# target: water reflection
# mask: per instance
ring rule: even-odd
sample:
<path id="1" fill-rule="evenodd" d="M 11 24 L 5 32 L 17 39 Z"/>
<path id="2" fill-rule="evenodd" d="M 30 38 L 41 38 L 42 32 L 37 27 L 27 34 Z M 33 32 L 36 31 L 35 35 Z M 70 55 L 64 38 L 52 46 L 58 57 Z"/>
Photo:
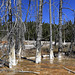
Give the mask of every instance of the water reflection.
<path id="1" fill-rule="evenodd" d="M 23 70 L 24 71 L 28 71 L 39 72 L 40 74 L 38 75 L 62 75 L 60 74 L 65 75 L 72 75 L 72 73 L 68 73 L 68 71 L 66 71 L 63 67 L 64 65 L 67 69 L 68 68 L 74 71 L 75 71 L 75 59 L 67 58 L 66 56 L 63 60 L 62 58 L 62 62 L 60 59 L 58 62 L 58 57 L 51 60 L 48 58 L 50 57 L 43 59 L 42 58 L 42 62 L 38 64 L 35 63 L 30 61 L 30 60 L 25 59 L 21 59 L 24 60 L 20 62 L 14 67 L 13 68 L 15 71 L 14 72 L 10 72 L 9 73 L 7 72 L 9 74 L 3 74 L 6 75 L 36 75 L 32 73 L 19 73 L 15 72 L 16 71 L 19 71 L 17 70 L 22 71 Z M 61 62 L 60 63 L 60 61 L 61 61 Z M 60 70 L 60 71 L 59 72 L 59 70 Z"/>

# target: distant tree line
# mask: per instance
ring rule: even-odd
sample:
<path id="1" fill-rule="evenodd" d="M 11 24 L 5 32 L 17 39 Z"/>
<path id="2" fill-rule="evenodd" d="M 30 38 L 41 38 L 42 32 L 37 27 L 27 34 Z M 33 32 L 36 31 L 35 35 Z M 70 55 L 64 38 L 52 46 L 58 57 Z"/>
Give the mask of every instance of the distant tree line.
<path id="1" fill-rule="evenodd" d="M 67 42 L 71 42 L 73 31 L 72 33 L 73 28 L 73 24 L 72 24 L 71 20 L 67 22 L 66 21 L 65 25 L 62 25 L 62 39 L 64 42 L 64 34 L 65 36 L 65 41 Z M 29 21 L 31 22 L 27 22 L 26 28 L 27 26 L 28 30 L 27 32 L 26 30 L 25 39 L 28 40 L 36 40 L 37 36 L 36 35 L 36 23 L 32 21 L 33 22 Z M 50 38 L 50 33 L 49 29 L 50 27 L 49 23 L 44 23 L 43 21 L 42 26 L 42 40 L 45 41 L 49 41 L 50 40 L 49 36 Z M 52 24 L 52 26 L 53 34 L 52 32 L 53 37 L 52 38 L 54 42 L 54 31 L 55 31 L 56 36 L 57 38 L 56 39 L 58 43 L 58 27 L 60 26 L 55 24 L 56 28 L 56 30 L 54 30 L 54 26 L 54 24 Z M 65 30 L 65 35 L 64 33 Z"/>
<path id="2" fill-rule="evenodd" d="M 67 42 L 71 42 L 73 31 L 72 33 L 73 28 L 73 24 L 72 24 L 71 20 L 67 22 L 66 21 L 65 25 L 62 25 L 62 39 L 64 42 L 64 34 L 65 36 L 65 41 Z M 36 22 L 30 21 L 31 22 L 27 22 L 26 27 L 27 29 L 25 35 L 25 39 L 28 40 L 36 40 L 37 36 L 36 31 Z M 50 27 L 49 23 L 44 23 L 43 21 L 42 26 L 42 40 L 44 41 L 48 41 L 50 40 L 49 36 L 50 38 L 50 34 L 49 27 Z M 54 30 L 54 24 L 52 24 L 52 26 L 53 34 L 52 32 L 53 37 L 52 38 L 54 42 L 54 31 L 56 35 L 56 39 L 58 43 L 58 26 L 60 26 L 55 24 L 56 28 L 56 30 Z M 5 23 L 4 25 L 2 25 L 0 23 L 0 37 L 1 37 L 8 32 L 4 32 L 1 30 L 7 30 Z M 14 25 L 14 21 L 12 24 Z M 8 27 L 9 29 L 9 24 Z M 65 30 L 65 35 L 64 33 Z M 4 34 L 3 35 L 3 33 L 4 33 Z"/>

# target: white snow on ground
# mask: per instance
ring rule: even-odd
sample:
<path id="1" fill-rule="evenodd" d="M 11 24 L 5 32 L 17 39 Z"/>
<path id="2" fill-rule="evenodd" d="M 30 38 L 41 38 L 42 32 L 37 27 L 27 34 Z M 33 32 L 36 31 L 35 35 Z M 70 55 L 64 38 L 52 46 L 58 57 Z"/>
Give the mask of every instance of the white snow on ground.
<path id="1" fill-rule="evenodd" d="M 36 44 L 36 41 L 26 41 L 28 40 L 24 41 L 27 42 L 27 46 L 26 44 L 25 47 L 27 49 L 35 48 Z M 50 41 L 42 41 L 41 44 L 43 46 L 49 46 L 50 45 Z M 66 43 L 61 43 L 64 45 L 70 45 L 70 42 L 64 42 Z M 56 43 L 54 42 L 53 40 L 52 44 Z M 58 45 L 58 42 L 55 44 Z"/>
<path id="2" fill-rule="evenodd" d="M 25 49 L 28 49 L 35 48 L 36 44 L 36 41 L 30 41 L 26 40 L 25 42 L 27 42 L 27 45 L 25 45 Z M 50 45 L 50 41 L 42 41 L 41 44 L 43 46 L 49 46 Z M 70 42 L 64 42 L 66 43 L 61 43 L 64 45 L 70 45 Z M 2 48 L 3 44 L 0 44 L 0 48 Z M 56 43 L 54 42 L 53 40 L 52 44 Z M 58 42 L 55 44 L 58 45 Z M 7 45 L 4 46 L 7 47 Z"/>
<path id="3" fill-rule="evenodd" d="M 25 49 L 29 49 L 34 48 L 36 47 L 33 45 L 25 45 Z"/>

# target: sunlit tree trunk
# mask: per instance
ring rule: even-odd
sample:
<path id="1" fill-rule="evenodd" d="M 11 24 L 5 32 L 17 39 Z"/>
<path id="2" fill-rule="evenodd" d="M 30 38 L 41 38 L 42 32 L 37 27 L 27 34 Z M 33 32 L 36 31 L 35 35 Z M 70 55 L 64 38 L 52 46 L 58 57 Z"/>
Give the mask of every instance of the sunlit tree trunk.
<path id="1" fill-rule="evenodd" d="M 21 21 L 22 17 L 21 4 L 21 0 L 19 0 L 18 3 L 18 17 L 19 15 L 18 19 L 19 17 L 18 22 L 19 22 L 18 26 L 19 30 L 18 28 L 18 33 L 19 41 L 18 39 L 19 43 L 18 45 L 19 47 L 19 52 L 18 55 L 19 53 L 19 58 L 21 58 L 22 45 L 22 41 L 21 43 L 22 39 L 21 36 L 22 32 L 21 34 L 22 30 L 22 22 Z"/>
<path id="2" fill-rule="evenodd" d="M 59 52 L 58 55 L 58 59 L 61 60 L 62 56 L 62 52 L 61 54 L 62 48 L 62 0 L 60 0 L 59 4 L 60 2 L 59 11 L 59 39 L 58 52 Z"/>
<path id="3" fill-rule="evenodd" d="M 64 46 L 66 44 L 65 41 L 65 18 L 64 21 Z"/>
<path id="4" fill-rule="evenodd" d="M 18 33 L 19 35 L 18 31 L 19 27 L 18 28 L 19 23 L 18 22 L 18 10 L 19 12 L 18 8 L 18 4 L 17 0 L 16 1 L 16 2 L 15 4 L 15 0 L 14 1 L 14 8 L 15 6 L 16 7 L 16 3 L 17 3 L 17 11 L 16 8 L 15 9 L 14 13 L 15 11 L 15 15 L 16 13 L 17 15 L 16 14 L 15 16 L 15 22 L 16 24 L 15 35 L 16 33 L 15 38 L 15 47 L 16 53 L 18 56 L 19 44 L 18 46 L 19 42 L 19 40 Z"/>
<path id="5" fill-rule="evenodd" d="M 50 19 L 50 59 L 53 59 L 54 57 L 53 53 L 52 40 L 52 25 L 51 20 L 52 22 L 51 10 L 51 0 L 49 0 L 49 11 L 50 17 L 49 15 Z"/>
<path id="6" fill-rule="evenodd" d="M 54 38 L 55 44 L 54 44 L 56 48 L 56 37 L 57 39 L 56 34 L 56 30 L 55 19 L 55 9 L 54 4 L 55 0 L 53 0 L 53 18 L 54 30 Z"/>
<path id="7" fill-rule="evenodd" d="M 37 44 L 36 53 L 36 63 L 41 63 L 41 44 L 42 32 L 42 12 L 43 0 L 40 0 L 39 11 L 39 23 L 37 33 L 37 39 L 36 46 Z"/>
<path id="8" fill-rule="evenodd" d="M 11 4 L 11 0 L 8 1 L 9 11 L 9 26 L 10 24 L 9 31 L 10 35 L 9 36 L 9 68 L 12 68 L 12 65 L 16 65 L 15 50 L 15 47 L 14 40 L 13 32 L 12 27 L 13 29 L 12 20 L 12 15 Z"/>
<path id="9" fill-rule="evenodd" d="M 6 15 L 5 18 L 5 23 L 7 27 L 7 32 L 8 30 L 7 19 L 7 12 L 8 0 L 6 3 L 5 15 Z"/>
<path id="10" fill-rule="evenodd" d="M 23 55 L 23 50 L 25 49 L 24 42 L 25 41 L 24 34 L 24 27 L 22 21 L 22 15 L 21 4 L 21 0 L 18 1 L 18 0 L 17 1 L 17 18 L 16 16 L 17 24 L 17 33 L 18 35 L 16 37 L 16 43 L 18 43 L 17 47 L 18 49 L 18 55 L 20 59 Z M 18 39 L 18 40 L 17 41 L 17 39 Z"/>
<path id="11" fill-rule="evenodd" d="M 38 0 L 36 0 L 36 12 L 37 10 L 36 15 L 36 33 L 37 35 L 38 23 L 38 19 L 39 21 L 38 16 Z"/>
<path id="12" fill-rule="evenodd" d="M 75 10 L 74 12 L 74 47 L 75 45 Z"/>

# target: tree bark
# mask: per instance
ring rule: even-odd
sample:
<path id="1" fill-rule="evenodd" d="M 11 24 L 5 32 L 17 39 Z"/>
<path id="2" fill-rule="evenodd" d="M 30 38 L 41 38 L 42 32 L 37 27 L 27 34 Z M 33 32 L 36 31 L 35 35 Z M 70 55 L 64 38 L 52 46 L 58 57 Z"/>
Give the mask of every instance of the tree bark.
<path id="1" fill-rule="evenodd" d="M 27 11 L 25 20 L 26 30 L 28 33 L 28 41 L 29 39 L 29 33 L 28 29 L 27 22 L 28 13 L 30 8 L 31 0 L 29 0 L 28 9 Z"/>
<path id="2" fill-rule="evenodd" d="M 64 29 L 63 27 L 64 31 L 64 46 L 65 44 L 65 18 L 64 21 Z"/>
<path id="3" fill-rule="evenodd" d="M 8 0 L 6 3 L 5 15 L 6 15 L 5 18 L 5 23 L 7 27 L 7 32 L 8 30 L 7 19 L 7 12 Z"/>
<path id="4" fill-rule="evenodd" d="M 56 30 L 55 19 L 55 9 L 54 4 L 55 0 L 53 0 L 53 18 L 54 30 L 54 38 L 55 44 L 54 44 L 56 48 L 56 41 L 57 43 L 56 37 L 57 39 L 56 34 Z"/>
<path id="5" fill-rule="evenodd" d="M 12 21 L 12 15 L 11 4 L 11 0 L 8 1 L 9 11 L 9 26 L 10 24 L 9 31 L 10 35 L 9 36 L 9 68 L 12 68 L 12 65 L 16 65 L 15 50 L 15 48 L 14 44 L 15 46 L 14 41 L 13 31 L 12 28 L 13 28 Z M 11 32 L 11 30 L 12 30 L 12 31 Z"/>
<path id="6" fill-rule="evenodd" d="M 75 45 L 75 10 L 74 12 L 74 47 Z"/>
<path id="7" fill-rule="evenodd" d="M 38 0 L 36 0 L 36 12 L 37 10 L 36 15 L 36 33 L 37 35 L 38 23 L 38 19 L 39 21 L 38 16 Z"/>
<path id="8" fill-rule="evenodd" d="M 59 10 L 59 41 L 58 50 L 59 54 L 58 52 L 58 58 L 61 59 L 61 55 L 62 47 L 62 0 L 60 0 L 59 5 L 60 3 Z"/>
<path id="9" fill-rule="evenodd" d="M 50 17 L 49 15 L 50 20 L 50 59 L 53 59 L 54 57 L 53 53 L 52 40 L 52 23 L 51 22 L 52 22 L 51 9 L 51 0 L 49 0 L 49 11 Z"/>
<path id="10" fill-rule="evenodd" d="M 43 5 L 42 7 L 43 3 L 43 0 L 40 0 L 39 11 L 39 23 L 37 33 L 37 39 L 36 46 L 37 44 L 36 53 L 36 63 L 41 63 L 41 44 L 42 32 L 42 9 Z"/>
<path id="11" fill-rule="evenodd" d="M 19 53 L 19 58 L 21 58 L 22 46 L 22 25 L 21 21 L 22 17 L 21 4 L 21 0 L 19 0 L 18 3 L 18 17 L 19 15 L 18 23 L 19 21 L 18 28 L 19 28 L 18 31 L 18 35 L 19 41 L 18 39 L 19 43 L 18 45 L 19 47 L 19 51 L 18 55 Z"/>

